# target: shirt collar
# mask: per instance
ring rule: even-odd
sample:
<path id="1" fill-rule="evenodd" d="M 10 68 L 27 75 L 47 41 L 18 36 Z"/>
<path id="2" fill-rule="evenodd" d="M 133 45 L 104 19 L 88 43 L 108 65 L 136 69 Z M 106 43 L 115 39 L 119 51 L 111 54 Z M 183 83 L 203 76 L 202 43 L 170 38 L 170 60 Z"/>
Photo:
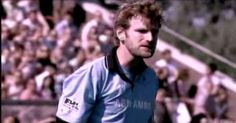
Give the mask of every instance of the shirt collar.
<path id="1" fill-rule="evenodd" d="M 123 79 L 127 81 L 132 81 L 127 78 L 129 77 L 126 77 L 124 73 L 119 68 L 119 64 L 116 52 L 118 48 L 119 47 L 116 47 L 112 48 L 112 49 L 106 57 L 105 63 L 106 61 L 106 67 L 107 67 L 109 71 L 113 71 L 118 73 L 121 77 Z M 143 60 L 140 63 L 139 67 L 135 68 L 135 74 L 139 74 L 144 71 L 147 67 L 147 66 Z"/>

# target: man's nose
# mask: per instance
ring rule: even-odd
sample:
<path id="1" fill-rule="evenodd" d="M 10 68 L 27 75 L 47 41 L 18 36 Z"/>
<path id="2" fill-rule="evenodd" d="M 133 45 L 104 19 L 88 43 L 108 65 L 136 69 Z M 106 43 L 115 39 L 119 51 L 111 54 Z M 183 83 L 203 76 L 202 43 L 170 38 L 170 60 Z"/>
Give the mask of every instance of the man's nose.
<path id="1" fill-rule="evenodd" d="M 151 32 L 147 32 L 145 35 L 145 40 L 149 41 L 149 42 L 153 40 L 153 36 Z"/>

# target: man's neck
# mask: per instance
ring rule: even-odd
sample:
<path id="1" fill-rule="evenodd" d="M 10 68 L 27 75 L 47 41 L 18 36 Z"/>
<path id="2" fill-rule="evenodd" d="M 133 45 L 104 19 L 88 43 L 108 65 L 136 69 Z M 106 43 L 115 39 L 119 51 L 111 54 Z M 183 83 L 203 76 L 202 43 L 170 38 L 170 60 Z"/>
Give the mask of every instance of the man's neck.
<path id="1" fill-rule="evenodd" d="M 127 69 L 132 70 L 132 68 L 138 67 L 139 66 L 139 62 L 140 64 L 143 60 L 144 59 L 140 58 L 134 56 L 130 53 L 126 47 L 121 45 L 122 46 L 119 46 L 116 52 L 119 63 L 122 67 L 129 68 Z"/>

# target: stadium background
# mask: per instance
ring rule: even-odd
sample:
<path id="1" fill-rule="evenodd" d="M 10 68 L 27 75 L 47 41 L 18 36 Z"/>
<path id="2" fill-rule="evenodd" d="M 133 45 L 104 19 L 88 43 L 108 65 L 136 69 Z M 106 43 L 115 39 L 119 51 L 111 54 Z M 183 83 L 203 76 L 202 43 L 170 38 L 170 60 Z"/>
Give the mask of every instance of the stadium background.
<path id="1" fill-rule="evenodd" d="M 34 35 L 27 33 L 26 36 L 31 37 L 29 40 L 39 42 L 40 46 L 29 46 L 29 49 L 23 49 L 27 52 L 39 52 L 34 59 L 42 65 L 41 70 L 36 72 L 32 75 L 36 81 L 45 81 L 36 78 L 45 78 L 38 75 L 43 75 L 44 70 L 48 71 L 55 78 L 59 79 L 57 84 L 54 84 L 57 96 L 47 96 L 52 93 L 51 90 L 41 90 L 41 97 L 31 98 L 36 95 L 26 96 L 21 96 L 27 86 L 14 95 L 7 95 L 2 94 L 1 114 L 1 121 L 10 116 L 18 117 L 23 123 L 32 122 L 38 122 L 53 119 L 55 114 L 57 101 L 60 94 L 60 86 L 63 76 L 67 75 L 83 64 L 103 55 L 108 51 L 112 44 L 109 40 L 111 38 L 112 14 L 123 1 L 101 0 L 96 1 L 94 0 L 86 1 L 80 0 L 76 1 L 72 0 L 32 0 L 33 5 L 24 5 L 24 1 L 21 6 L 24 10 L 18 8 L 6 11 L 6 18 L 1 12 L 1 28 L 2 32 L 1 51 L 1 91 L 5 94 L 7 89 L 12 88 L 10 83 L 18 82 L 16 78 L 16 80 L 7 80 L 11 77 L 19 78 L 22 73 L 18 72 L 12 73 L 7 66 L 11 67 L 15 66 L 7 64 L 13 62 L 17 59 L 17 52 L 22 48 L 17 44 L 27 44 L 25 39 L 19 36 L 22 32 L 16 32 L 28 30 L 17 26 L 19 22 L 27 19 L 28 16 L 15 18 L 13 12 L 17 11 L 27 14 L 35 10 L 42 13 L 46 26 L 42 23 L 43 27 L 41 31 L 42 33 L 39 37 L 36 30 Z M 156 63 L 160 58 L 160 52 L 166 48 L 171 50 L 173 59 L 179 68 L 187 68 L 190 76 L 188 79 L 188 85 L 197 83 L 200 78 L 204 75 L 204 68 L 208 62 L 215 62 L 219 68 L 219 76 L 225 77 L 235 85 L 236 70 L 234 66 L 236 61 L 236 46 L 235 42 L 236 22 L 236 4 L 234 0 L 177 0 L 173 1 L 169 0 L 159 0 L 163 9 L 165 20 L 164 25 L 177 32 L 183 37 L 187 37 L 196 43 L 221 56 L 233 64 L 227 64 L 223 60 L 215 58 L 213 55 L 198 50 L 195 45 L 190 45 L 162 28 L 160 35 L 160 43 L 157 44 L 157 51 L 153 58 L 147 59 L 146 62 L 155 69 Z M 45 49 L 49 52 L 53 51 L 55 54 L 60 51 L 54 51 L 50 48 L 54 46 L 50 41 L 49 43 L 43 39 L 53 37 L 55 33 L 58 34 L 68 33 L 68 30 L 76 43 L 69 42 L 65 43 L 61 42 L 62 47 L 65 52 L 62 56 L 65 62 L 55 65 L 61 73 L 54 73 L 54 65 L 49 65 L 47 60 L 43 59 L 46 55 L 42 53 Z M 226 112 L 227 120 L 233 121 L 236 116 L 236 109 L 234 105 L 236 101 L 235 88 L 227 90 L 229 110 Z M 62 20 L 68 19 L 71 13 L 75 25 L 63 24 Z M 8 46 L 12 46 L 17 49 L 12 51 L 13 55 L 6 50 Z M 94 25 L 99 28 L 95 34 L 95 29 L 85 25 Z M 101 25 L 94 23 L 97 18 L 103 21 Z M 80 43 L 84 40 L 96 40 L 94 42 Z M 66 35 L 56 39 L 54 40 L 61 40 L 66 39 Z M 85 47 L 90 50 L 84 50 L 84 54 L 79 47 Z M 20 82 L 26 85 L 32 81 L 24 80 L 26 82 Z M 5 29 L 9 38 L 4 39 Z M 52 62 L 56 62 L 61 58 L 55 58 Z M 2 0 L 2 4 L 7 3 L 8 0 Z M 64 26 L 68 26 L 72 29 L 66 30 Z M 67 10 L 71 10 L 70 14 L 65 14 Z M 49 75 L 46 75 L 45 77 L 50 79 L 46 81 L 51 81 Z M 12 12 L 13 17 L 10 17 L 8 12 Z M 12 0 L 16 2 L 29 0 Z M 75 55 L 72 56 L 66 56 L 71 53 Z M 27 65 L 22 64 L 22 69 Z M 184 60 L 187 54 L 188 60 Z M 20 6 L 19 3 L 13 6 Z M 89 28 L 89 31 L 82 31 Z M 59 31 L 65 29 L 66 32 Z M 1 6 L 4 8 L 7 4 Z M 26 21 L 24 25 L 28 26 Z M 73 49 L 68 51 L 64 49 Z M 17 62 L 23 62 L 23 59 Z M 11 59 L 11 55 L 15 57 Z M 44 92 L 46 96 L 42 96 Z M 77 54 L 75 52 L 82 52 Z M 77 13 L 79 11 L 83 13 Z M 96 43 L 96 41 L 101 43 Z"/>

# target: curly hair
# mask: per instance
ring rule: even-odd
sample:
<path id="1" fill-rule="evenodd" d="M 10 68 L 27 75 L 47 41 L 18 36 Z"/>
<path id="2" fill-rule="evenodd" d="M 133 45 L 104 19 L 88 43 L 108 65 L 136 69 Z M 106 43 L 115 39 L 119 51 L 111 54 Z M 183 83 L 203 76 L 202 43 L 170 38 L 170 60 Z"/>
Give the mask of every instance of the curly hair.
<path id="1" fill-rule="evenodd" d="M 114 26 L 114 30 L 115 30 L 120 27 L 125 28 L 123 29 L 128 29 L 130 25 L 129 24 L 130 19 L 133 17 L 141 15 L 142 16 L 150 19 L 151 23 L 151 25 L 158 29 L 160 28 L 163 21 L 163 17 L 162 16 L 160 7 L 158 3 L 154 0 L 137 0 L 125 4 L 121 6 L 119 10 L 117 12 L 115 18 Z M 116 35 L 115 38 L 117 39 Z"/>

